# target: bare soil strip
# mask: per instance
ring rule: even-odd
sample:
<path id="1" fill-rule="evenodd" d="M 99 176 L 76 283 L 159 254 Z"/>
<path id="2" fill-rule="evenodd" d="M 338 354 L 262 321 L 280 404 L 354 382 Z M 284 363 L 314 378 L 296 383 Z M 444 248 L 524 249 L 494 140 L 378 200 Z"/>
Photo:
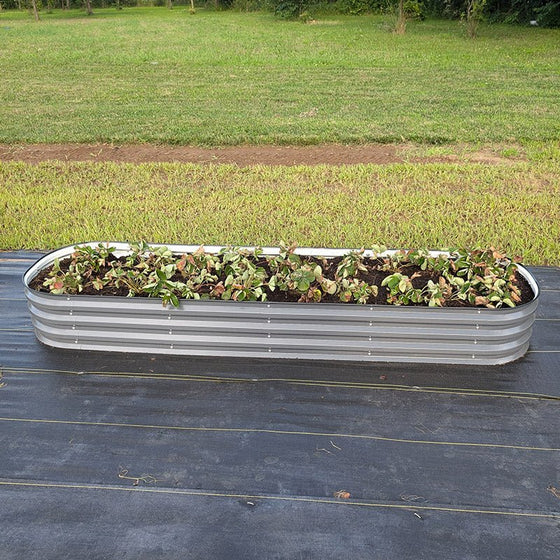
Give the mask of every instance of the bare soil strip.
<path id="1" fill-rule="evenodd" d="M 21 161 L 33 164 L 51 160 L 66 161 L 84 161 L 140 163 L 151 162 L 163 162 L 236 164 L 240 166 L 260 165 L 342 165 L 371 163 L 376 164 L 401 163 L 407 161 L 416 163 L 439 162 L 473 162 L 489 164 L 512 163 L 511 159 L 499 156 L 491 149 L 459 156 L 451 155 L 431 157 L 417 157 L 410 145 L 375 144 L 359 145 L 271 146 L 234 146 L 215 148 L 207 148 L 188 146 L 171 146 L 143 144 L 135 145 L 97 144 L 52 144 L 14 145 L 0 144 L 0 161 Z"/>

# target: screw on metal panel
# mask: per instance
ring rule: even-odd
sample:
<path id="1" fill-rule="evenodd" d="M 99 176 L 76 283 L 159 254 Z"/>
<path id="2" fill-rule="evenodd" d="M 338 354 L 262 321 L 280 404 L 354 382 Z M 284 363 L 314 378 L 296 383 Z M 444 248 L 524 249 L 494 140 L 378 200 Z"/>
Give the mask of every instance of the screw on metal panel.
<path id="1" fill-rule="evenodd" d="M 174 347 L 174 346 L 172 343 L 170 346 L 170 349 L 173 349 Z"/>
<path id="2" fill-rule="evenodd" d="M 268 351 L 269 352 L 273 351 L 272 350 L 269 346 Z"/>
<path id="3" fill-rule="evenodd" d="M 267 318 L 267 323 L 271 323 L 271 318 Z"/>
<path id="4" fill-rule="evenodd" d="M 477 344 L 477 340 L 475 338 L 474 340 L 474 344 L 476 345 Z"/>
<path id="5" fill-rule="evenodd" d="M 475 355 L 473 353 L 472 358 L 473 359 L 475 359 Z"/>
<path id="6" fill-rule="evenodd" d="M 370 343 L 372 341 L 372 337 L 370 335 L 369 339 Z"/>
<path id="7" fill-rule="evenodd" d="M 172 335 L 173 333 L 172 329 L 169 329 L 169 335 Z"/>
<path id="8" fill-rule="evenodd" d="M 368 356 L 371 356 L 371 351 L 368 351 Z"/>
<path id="9" fill-rule="evenodd" d="M 373 327 L 373 323 L 371 320 L 369 323 L 370 328 L 372 325 Z"/>
<path id="10" fill-rule="evenodd" d="M 69 315 L 72 316 L 73 315 L 73 311 L 71 308 L 69 311 Z"/>
<path id="11" fill-rule="evenodd" d="M 271 334 L 269 333 L 267 333 L 267 338 L 271 338 Z"/>
<path id="12" fill-rule="evenodd" d="M 475 328 L 477 329 L 475 330 L 479 330 L 480 327 L 479 324 L 476 324 Z"/>

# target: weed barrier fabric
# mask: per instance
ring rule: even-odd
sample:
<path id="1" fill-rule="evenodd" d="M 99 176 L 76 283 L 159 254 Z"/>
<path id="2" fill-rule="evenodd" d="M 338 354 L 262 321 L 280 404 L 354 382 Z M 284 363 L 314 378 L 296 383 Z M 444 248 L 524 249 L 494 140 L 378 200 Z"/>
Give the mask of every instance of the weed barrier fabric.
<path id="1" fill-rule="evenodd" d="M 0 304 L 4 319 L 0 334 L 0 363 L 3 375 L 0 391 L 1 463 L 0 486 L 3 559 L 36 558 L 299 558 L 486 558 L 556 559 L 560 517 L 560 441 L 558 421 L 560 406 L 560 269 L 530 268 L 543 289 L 530 350 L 524 359 L 499 367 L 434 366 L 414 364 L 363 364 L 112 354 L 55 350 L 39 344 L 33 334 L 20 276 L 37 257 L 36 253 L 0 253 Z"/>

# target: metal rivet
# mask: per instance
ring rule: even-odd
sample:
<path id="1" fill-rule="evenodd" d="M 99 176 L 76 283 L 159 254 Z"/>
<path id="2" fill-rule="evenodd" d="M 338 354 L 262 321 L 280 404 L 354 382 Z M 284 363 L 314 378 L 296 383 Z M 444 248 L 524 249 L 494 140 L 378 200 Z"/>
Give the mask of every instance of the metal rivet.
<path id="1" fill-rule="evenodd" d="M 172 329 L 169 330 L 169 335 L 172 335 L 173 333 Z"/>

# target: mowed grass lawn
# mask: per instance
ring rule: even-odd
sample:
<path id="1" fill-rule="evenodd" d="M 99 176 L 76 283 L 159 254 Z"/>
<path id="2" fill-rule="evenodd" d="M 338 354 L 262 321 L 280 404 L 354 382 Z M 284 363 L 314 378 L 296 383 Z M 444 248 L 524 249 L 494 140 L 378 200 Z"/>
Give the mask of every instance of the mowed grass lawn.
<path id="1" fill-rule="evenodd" d="M 0 12 L 0 142 L 149 142 L 212 145 L 271 143 L 293 144 L 410 141 L 425 143 L 472 142 L 516 142 L 526 140 L 557 140 L 560 136 L 560 31 L 499 25 L 482 27 L 478 39 L 470 41 L 457 21 L 410 22 L 405 36 L 390 34 L 384 16 L 324 17 L 311 24 L 283 21 L 264 13 L 200 12 L 193 16 L 183 6 L 172 10 L 161 8 L 98 9 L 91 18 L 78 11 L 44 14 L 38 24 L 26 13 Z"/>
<path id="2" fill-rule="evenodd" d="M 413 141 L 420 156 L 474 151 L 486 145 L 502 156 L 495 166 L 460 160 L 456 163 L 298 167 L 165 164 L 66 163 L 0 163 L 0 249 L 47 248 L 89 240 L 146 240 L 154 242 L 276 245 L 280 240 L 310 246 L 357 247 L 383 244 L 394 247 L 498 246 L 532 264 L 560 264 L 560 30 L 484 25 L 477 40 L 467 40 L 457 22 L 433 21 L 410 23 L 405 37 L 390 34 L 381 16 L 323 18 L 312 24 L 279 21 L 267 14 L 199 12 L 193 17 L 183 8 L 100 10 L 88 19 L 80 12 L 45 14 L 38 24 L 22 13 L 0 12 L 0 143 L 90 142 L 194 144 L 198 145 L 352 143 Z"/>
<path id="3" fill-rule="evenodd" d="M 423 164 L 293 167 L 255 166 L 243 168 L 233 165 L 76 163 L 51 162 L 35 165 L 13 162 L 0 165 L 0 210 L 4 215 L 0 223 L 0 247 L 50 248 L 90 240 L 145 240 L 164 243 L 277 245 L 279 241 L 296 242 L 301 246 L 357 247 L 381 244 L 401 248 L 425 247 L 429 248 L 493 246 L 502 248 L 532 264 L 560 264 L 560 171 L 558 163 L 546 159 L 540 162 L 495 166 L 476 164 Z"/>

